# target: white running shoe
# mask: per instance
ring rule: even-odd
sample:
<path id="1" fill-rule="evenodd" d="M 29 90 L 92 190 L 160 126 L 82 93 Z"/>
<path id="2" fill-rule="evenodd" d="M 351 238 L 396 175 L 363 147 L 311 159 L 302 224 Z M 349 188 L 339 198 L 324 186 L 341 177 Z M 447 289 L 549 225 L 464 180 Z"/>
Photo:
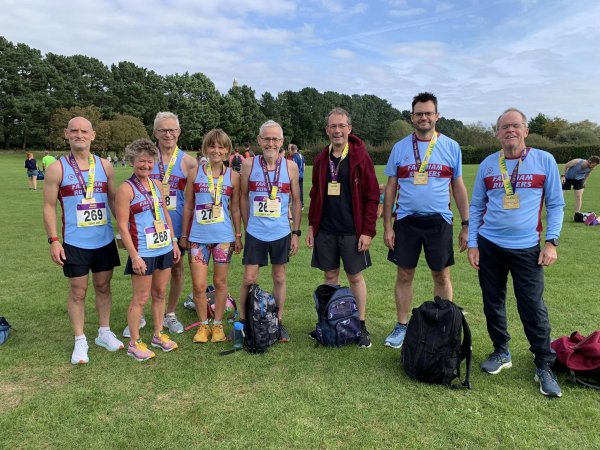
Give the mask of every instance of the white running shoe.
<path id="1" fill-rule="evenodd" d="M 177 320 L 175 313 L 169 313 L 164 316 L 163 326 L 168 328 L 170 333 L 180 334 L 184 332 L 184 327 L 182 323 Z"/>
<path id="2" fill-rule="evenodd" d="M 88 345 L 86 339 L 76 339 L 75 342 L 74 348 L 71 359 L 71 364 L 76 365 L 81 364 L 85 364 L 89 362 L 88 353 Z"/>
<path id="3" fill-rule="evenodd" d="M 103 347 L 109 351 L 114 352 L 124 348 L 124 343 L 117 339 L 115 334 L 111 330 L 103 333 L 98 335 L 98 336 L 95 340 L 96 345 Z"/>
<path id="4" fill-rule="evenodd" d="M 122 334 L 123 337 L 127 338 L 131 338 L 130 330 L 129 329 L 129 325 L 128 327 L 127 325 Z M 140 320 L 140 324 L 139 328 L 141 329 L 145 327 L 146 323 L 144 316 L 142 316 Z"/>

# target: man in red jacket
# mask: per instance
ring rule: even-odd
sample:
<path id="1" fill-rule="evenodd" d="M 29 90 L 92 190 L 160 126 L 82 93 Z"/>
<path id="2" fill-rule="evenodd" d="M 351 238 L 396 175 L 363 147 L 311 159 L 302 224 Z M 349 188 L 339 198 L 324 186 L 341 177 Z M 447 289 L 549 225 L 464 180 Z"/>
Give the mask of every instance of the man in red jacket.
<path id="1" fill-rule="evenodd" d="M 325 130 L 330 140 L 330 145 L 324 148 L 316 157 L 313 164 L 312 187 L 310 192 L 309 223 L 306 243 L 309 248 L 313 248 L 311 265 L 324 271 L 325 284 L 339 285 L 340 263 L 341 258 L 352 291 L 356 299 L 362 331 L 358 344 L 361 348 L 370 348 L 371 342 L 365 323 L 367 290 L 362 271 L 372 265 L 368 250 L 376 233 L 377 208 L 379 201 L 379 187 L 373 163 L 366 150 L 364 142 L 352 134 L 351 118 L 348 112 L 341 108 L 335 108 L 327 114 Z"/>

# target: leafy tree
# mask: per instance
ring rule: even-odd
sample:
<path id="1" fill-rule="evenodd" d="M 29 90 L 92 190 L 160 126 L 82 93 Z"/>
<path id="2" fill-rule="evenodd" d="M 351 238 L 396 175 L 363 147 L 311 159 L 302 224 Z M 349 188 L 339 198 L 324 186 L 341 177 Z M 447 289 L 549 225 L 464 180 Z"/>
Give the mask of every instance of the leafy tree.
<path id="1" fill-rule="evenodd" d="M 531 147 L 543 149 L 547 149 L 552 147 L 556 145 L 552 140 L 548 138 L 537 133 L 530 132 L 526 139 L 526 145 Z"/>
<path id="2" fill-rule="evenodd" d="M 552 119 L 548 119 L 544 125 L 544 130 L 543 135 L 551 139 L 553 139 L 558 135 L 560 131 L 568 127 L 569 123 L 564 119 L 557 117 Z"/>
<path id="3" fill-rule="evenodd" d="M 388 131 L 387 139 L 394 143 L 402 139 L 413 132 L 413 128 L 411 124 L 407 123 L 404 119 L 396 119 L 389 124 Z"/>
<path id="4" fill-rule="evenodd" d="M 242 106 L 236 97 L 228 94 L 221 97 L 220 102 L 220 126 L 230 137 L 235 142 L 233 145 L 239 144 L 241 132 L 243 125 L 244 118 L 243 117 L 243 110 Z"/>
<path id="5" fill-rule="evenodd" d="M 538 115 L 530 119 L 528 123 L 529 133 L 534 133 L 538 135 L 544 135 L 544 126 L 548 121 L 548 117 L 541 113 L 538 114 Z"/>
<path id="6" fill-rule="evenodd" d="M 454 119 L 449 119 L 442 117 L 436 122 L 436 130 L 456 140 L 456 135 L 457 137 L 459 131 L 465 127 L 462 121 Z"/>
<path id="7" fill-rule="evenodd" d="M 454 132 L 453 138 L 462 146 L 468 146 L 477 147 L 488 146 L 493 147 L 499 145 L 497 140 L 493 133 L 490 129 L 485 128 L 482 124 L 478 123 L 479 124 L 470 124 Z"/>
<path id="8" fill-rule="evenodd" d="M 48 126 L 48 133 L 45 142 L 48 147 L 56 151 L 64 151 L 70 149 L 64 135 L 64 130 L 67 126 L 69 121 L 74 117 L 82 116 L 90 121 L 97 134 L 98 134 L 98 128 L 102 122 L 100 110 L 95 106 L 82 107 L 77 106 L 69 108 L 58 108 L 51 116 Z M 93 144 L 95 150 L 96 143 Z"/>

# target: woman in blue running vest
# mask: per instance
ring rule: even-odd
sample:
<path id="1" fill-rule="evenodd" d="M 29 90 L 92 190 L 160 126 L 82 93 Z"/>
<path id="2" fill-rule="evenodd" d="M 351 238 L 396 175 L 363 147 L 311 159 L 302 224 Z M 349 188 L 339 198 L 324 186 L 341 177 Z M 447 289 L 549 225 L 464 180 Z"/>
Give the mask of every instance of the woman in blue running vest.
<path id="1" fill-rule="evenodd" d="M 193 287 L 193 296 L 197 314 L 201 324 L 193 339 L 194 343 L 206 343 L 212 334 L 211 342 L 221 342 L 226 340 L 222 322 L 228 293 L 228 268 L 233 253 L 239 254 L 243 246 L 241 239 L 241 220 L 239 200 L 240 184 L 240 174 L 224 165 L 232 149 L 230 138 L 223 130 L 213 129 L 204 136 L 202 147 L 202 154 L 209 159 L 207 163 L 199 167 L 196 174 L 189 175 L 185 192 L 185 203 L 183 217 L 183 224 L 191 224 L 189 230 L 182 230 L 181 245 L 189 247 L 189 258 Z M 212 255 L 214 266 L 213 281 L 215 288 L 215 314 L 212 329 L 209 327 L 206 295 L 208 267 Z"/>
<path id="2" fill-rule="evenodd" d="M 138 139 L 128 146 L 125 151 L 125 158 L 133 165 L 133 175 L 120 186 L 116 196 L 116 216 L 122 241 L 129 254 L 125 274 L 131 275 L 133 290 L 132 298 L 128 312 L 128 322 L 131 338 L 128 348 L 128 355 L 141 362 L 155 356 L 140 339 L 139 326 L 144 307 L 150 295 L 152 295 L 152 314 L 154 326 L 154 334 L 150 344 L 166 352 L 176 349 L 178 345 L 162 332 L 167 285 L 170 278 L 172 263 L 180 258 L 180 252 L 172 232 L 172 222 L 164 201 L 164 194 L 160 183 L 149 178 L 159 154 L 156 146 L 149 139 Z"/>

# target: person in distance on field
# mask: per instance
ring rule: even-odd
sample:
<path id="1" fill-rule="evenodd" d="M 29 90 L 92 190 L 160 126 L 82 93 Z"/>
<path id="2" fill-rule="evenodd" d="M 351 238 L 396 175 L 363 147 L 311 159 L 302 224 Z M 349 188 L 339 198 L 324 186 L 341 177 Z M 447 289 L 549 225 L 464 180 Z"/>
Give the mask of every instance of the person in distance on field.
<path id="1" fill-rule="evenodd" d="M 575 212 L 577 213 L 581 212 L 583 192 L 585 187 L 585 183 L 591 172 L 600 162 L 600 156 L 592 156 L 588 159 L 573 159 L 565 164 L 561 178 L 562 187 L 563 191 L 569 191 L 573 186 L 575 201 Z"/>

